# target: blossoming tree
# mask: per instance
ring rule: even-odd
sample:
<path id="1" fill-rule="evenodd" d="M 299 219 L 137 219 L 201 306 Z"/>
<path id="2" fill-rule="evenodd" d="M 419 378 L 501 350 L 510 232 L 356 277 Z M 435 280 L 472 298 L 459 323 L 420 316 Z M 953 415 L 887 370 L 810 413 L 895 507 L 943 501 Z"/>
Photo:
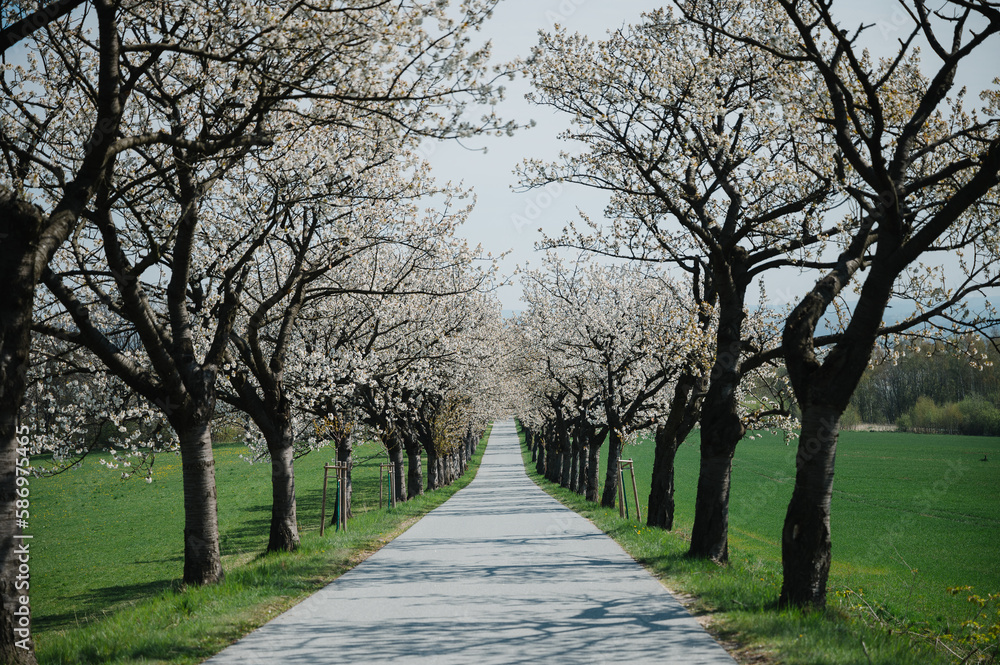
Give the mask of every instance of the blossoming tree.
<path id="1" fill-rule="evenodd" d="M 543 36 L 525 67 L 535 89 L 533 100 L 570 116 L 574 127 L 562 136 L 581 148 L 554 163 L 527 161 L 522 169 L 525 186 L 540 186 L 558 180 L 609 191 L 610 229 L 571 230 L 546 244 L 574 246 L 604 254 L 671 263 L 690 277 L 690 289 L 713 334 L 713 362 L 706 376 L 703 396 L 694 392 L 702 377 L 688 376 L 677 399 L 701 407 L 701 466 L 690 554 L 724 561 L 728 554 L 728 506 L 732 458 L 751 421 L 741 416 L 741 382 L 767 360 L 747 325 L 747 292 L 765 272 L 785 267 L 811 265 L 822 258 L 816 252 L 835 227 L 825 228 L 822 216 L 836 187 L 835 169 L 824 156 L 833 141 L 812 123 L 810 113 L 784 114 L 786 104 L 815 109 L 824 102 L 808 83 L 807 68 L 707 31 L 665 9 L 645 15 L 639 24 L 618 30 L 601 43 L 561 30 Z M 750 7 L 737 2 L 714 2 L 705 10 L 723 20 L 782 38 L 783 24 L 768 7 Z"/>

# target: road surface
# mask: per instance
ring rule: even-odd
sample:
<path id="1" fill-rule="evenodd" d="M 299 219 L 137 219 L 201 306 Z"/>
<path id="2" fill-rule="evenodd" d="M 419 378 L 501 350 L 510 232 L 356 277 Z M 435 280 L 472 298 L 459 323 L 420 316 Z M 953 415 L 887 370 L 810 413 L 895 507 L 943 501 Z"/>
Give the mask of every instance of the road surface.
<path id="1" fill-rule="evenodd" d="M 567 664 L 602 663 L 704 665 L 735 665 L 732 659 L 658 582 L 605 534 L 538 488 L 525 474 L 513 420 L 495 423 L 476 480 L 379 551 L 317 593 L 206 662 L 212 665 L 264 664 L 365 663 L 495 665 L 521 663 Z"/>

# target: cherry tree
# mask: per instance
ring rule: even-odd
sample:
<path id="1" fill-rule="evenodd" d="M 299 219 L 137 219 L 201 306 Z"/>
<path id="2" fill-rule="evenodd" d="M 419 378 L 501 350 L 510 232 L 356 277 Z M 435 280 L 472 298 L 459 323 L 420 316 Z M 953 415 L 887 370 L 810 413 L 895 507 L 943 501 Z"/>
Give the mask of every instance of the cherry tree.
<path id="1" fill-rule="evenodd" d="M 739 25 L 723 25 L 703 13 L 700 3 L 687 4 L 690 17 L 713 32 L 763 50 L 780 60 L 808 66 L 813 83 L 830 100 L 816 115 L 835 140 L 836 152 L 827 157 L 844 176 L 852 205 L 834 250 L 837 256 L 791 313 L 784 326 L 783 353 L 803 419 L 796 462 L 796 481 L 782 533 L 783 582 L 780 603 L 802 606 L 824 606 L 831 558 L 830 507 L 839 421 L 869 363 L 879 334 L 912 331 L 921 336 L 932 326 L 952 331 L 982 330 L 997 320 L 994 311 L 974 312 L 962 303 L 966 298 L 998 285 L 998 201 L 1000 177 L 1000 80 L 984 91 L 979 112 L 964 109 L 965 90 L 956 86 L 957 74 L 995 42 L 1000 31 L 1000 10 L 995 3 L 946 2 L 932 7 L 920 0 L 900 3 L 899 47 L 887 58 L 875 58 L 863 46 L 872 25 L 844 29 L 830 2 L 777 2 L 790 29 L 785 39 L 777 41 Z M 852 308 L 839 308 L 845 330 L 841 339 L 819 353 L 815 350 L 817 326 L 839 297 L 853 287 L 858 299 Z M 882 323 L 892 298 L 913 302 L 914 314 L 899 322 Z M 921 42 L 931 57 L 919 56 Z M 951 256 L 958 265 L 945 269 Z"/>
<path id="2" fill-rule="evenodd" d="M 106 161 L 122 144 L 124 137 L 118 130 L 122 116 L 122 97 L 129 92 L 118 64 L 120 47 L 117 17 L 113 2 L 94 2 L 90 13 L 97 27 L 96 51 L 104 66 L 81 77 L 68 61 L 54 61 L 43 71 L 30 61 L 26 67 L 16 68 L 7 62 L 8 49 L 23 38 L 44 45 L 52 31 L 64 29 L 66 24 L 82 30 L 83 17 L 41 32 L 39 28 L 50 21 L 30 22 L 30 16 L 15 16 L 10 2 L 3 5 L 4 39 L 2 122 L 0 130 L 3 170 L 0 180 L 0 277 L 7 286 L 0 297 L 0 517 L 0 658 L 7 662 L 35 663 L 33 645 L 28 641 L 15 646 L 15 535 L 21 535 L 15 519 L 15 487 L 17 436 L 31 431 L 21 426 L 18 415 L 26 387 L 34 295 L 43 271 L 60 244 L 66 240 L 97 187 Z M 70 87 L 85 82 L 93 102 L 85 111 L 67 113 L 67 106 L 48 104 L 49 100 L 62 99 Z M 75 124 L 82 140 L 63 143 L 66 149 L 50 153 L 41 145 L 50 128 L 60 129 L 61 123 Z M 50 174 L 59 187 L 41 201 L 35 188 L 39 179 Z M 59 164 L 61 155 L 71 158 Z"/>
<path id="3" fill-rule="evenodd" d="M 452 413 L 468 412 L 475 381 L 461 378 L 473 367 L 480 373 L 490 366 L 488 355 L 469 360 L 478 335 L 495 335 L 499 307 L 483 300 L 477 291 L 489 283 L 493 269 L 483 272 L 474 265 L 484 257 L 451 234 L 467 210 L 453 214 L 429 213 L 423 220 L 406 217 L 398 220 L 399 233 L 394 241 L 354 256 L 344 271 L 330 272 L 314 291 L 328 295 L 311 306 L 298 333 L 304 353 L 298 354 L 294 364 L 296 401 L 304 422 L 339 422 L 354 418 L 382 440 L 396 468 L 396 498 L 403 501 L 424 491 L 420 452 L 426 450 L 431 468 L 438 453 L 446 451 L 434 443 L 439 407 L 446 405 Z M 302 439 L 306 445 L 323 445 L 321 436 Z M 437 483 L 430 468 L 428 474 L 429 486 Z M 408 459 L 408 473 L 403 468 L 404 454 Z"/>
<path id="4" fill-rule="evenodd" d="M 230 385 L 219 394 L 221 399 L 248 414 L 254 428 L 263 435 L 272 468 L 273 494 L 269 551 L 294 549 L 298 541 L 295 511 L 293 460 L 296 452 L 292 397 L 285 381 L 285 368 L 297 337 L 294 331 L 303 309 L 316 307 L 319 301 L 350 293 L 371 294 L 396 290 L 409 272 L 423 268 L 447 243 L 466 211 L 450 212 L 449 193 L 438 191 L 424 166 L 405 154 L 394 154 L 392 133 L 376 133 L 377 122 L 370 123 L 365 138 L 352 133 L 339 142 L 345 152 L 334 160 L 316 160 L 322 145 L 337 136 L 328 131 L 314 131 L 293 137 L 280 167 L 273 159 L 262 165 L 249 160 L 238 181 L 247 192 L 231 201 L 224 217 L 230 220 L 250 219 L 264 209 L 269 220 L 267 236 L 262 239 L 241 299 L 241 309 L 231 337 L 233 344 L 225 375 Z M 218 245 L 218 255 L 226 255 L 239 240 L 221 235 L 233 224 L 206 228 L 205 243 Z M 419 216 L 416 199 L 442 195 L 444 214 Z M 390 271 L 378 267 L 380 254 L 392 253 L 394 245 L 408 248 L 407 256 Z M 340 426 L 331 429 L 339 438 L 341 461 L 349 440 Z M 223 271 L 209 277 L 221 283 L 227 279 Z M 331 424 L 344 419 L 331 415 Z"/>
<path id="5" fill-rule="evenodd" d="M 712 365 L 706 373 L 686 376 L 676 402 L 700 409 L 701 466 L 690 554 L 723 561 L 728 557 L 728 505 L 732 459 L 737 445 L 753 423 L 741 414 L 741 384 L 775 354 L 763 355 L 747 324 L 747 292 L 766 272 L 786 267 L 816 265 L 824 241 L 838 226 L 824 223 L 822 213 L 836 203 L 836 167 L 826 158 L 833 140 L 812 121 L 808 109 L 822 107 L 823 98 L 810 83 L 807 67 L 710 31 L 665 9 L 645 15 L 639 24 L 615 31 L 601 43 L 561 30 L 543 36 L 524 67 L 534 86 L 533 101 L 569 115 L 574 126 L 561 137 L 581 148 L 554 163 L 527 161 L 522 168 L 523 183 L 530 187 L 558 181 L 575 183 L 609 192 L 608 229 L 593 221 L 588 229 L 569 228 L 563 237 L 549 240 L 547 246 L 568 245 L 603 254 L 646 261 L 667 262 L 688 275 L 690 292 L 712 333 Z M 768 6 L 750 7 L 737 2 L 715 2 L 705 9 L 722 22 L 751 26 L 782 40 L 788 28 Z M 784 106 L 794 103 L 806 112 L 787 114 Z M 664 430 L 663 443 L 678 444 Z"/>
<path id="6" fill-rule="evenodd" d="M 568 375 L 555 371 L 556 363 L 548 361 L 552 377 L 583 417 L 582 429 L 595 420 L 594 410 L 600 410 L 602 430 L 609 434 L 608 468 L 601 505 L 614 506 L 618 481 L 617 464 L 624 442 L 638 431 L 654 424 L 664 414 L 666 390 L 680 376 L 706 362 L 707 336 L 698 324 L 697 305 L 679 289 L 679 285 L 650 267 L 602 266 L 582 258 L 572 266 L 549 254 L 544 271 L 525 271 L 525 300 L 530 306 L 525 319 L 544 354 L 571 371 Z M 564 436 L 569 433 L 567 424 L 559 423 L 556 429 Z M 592 455 L 604 439 L 590 440 Z M 589 463 L 590 474 L 596 474 L 596 455 Z M 596 481 L 587 482 L 596 494 Z M 560 410 L 554 401 L 552 405 L 559 417 Z"/>
<path id="7" fill-rule="evenodd" d="M 458 136 L 502 127 L 490 113 L 474 123 L 462 120 L 466 102 L 494 102 L 498 94 L 484 63 L 486 51 L 468 52 L 469 35 L 489 13 L 492 2 L 468 2 L 451 18 L 443 5 L 331 2 L 294 4 L 279 11 L 254 3 L 233 3 L 221 9 L 192 2 L 86 3 L 80 15 L 70 13 L 30 35 L 24 65 L 4 64 L 3 169 L 0 198 L 4 211 L 3 264 L 13 288 L 4 294 L 4 328 L 3 463 L 13 469 L 13 439 L 21 399 L 34 290 L 41 279 L 68 316 L 42 330 L 69 343 L 83 344 L 136 393 L 158 406 L 178 435 L 185 476 L 185 583 L 208 583 L 222 579 L 209 422 L 215 411 L 217 377 L 226 357 L 253 243 L 266 235 L 266 225 L 247 219 L 244 241 L 218 262 L 228 279 L 206 294 L 204 266 L 218 260 L 198 244 L 205 223 L 226 200 L 226 177 L 251 154 L 266 152 L 281 134 L 311 124 L 360 131 L 374 118 L 389 119 L 403 136 Z M 127 322 L 142 343 L 141 363 L 125 354 L 96 322 L 98 308 L 111 313 L 117 327 Z M 51 270 L 47 267 L 58 250 L 63 253 Z M 78 241 L 60 250 L 71 236 Z"/>

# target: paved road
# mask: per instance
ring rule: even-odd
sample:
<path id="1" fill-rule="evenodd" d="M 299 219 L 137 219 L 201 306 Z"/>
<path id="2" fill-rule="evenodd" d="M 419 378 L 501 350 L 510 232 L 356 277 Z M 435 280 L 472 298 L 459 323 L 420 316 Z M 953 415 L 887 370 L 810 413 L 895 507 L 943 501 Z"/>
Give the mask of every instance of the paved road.
<path id="1" fill-rule="evenodd" d="M 733 661 L 666 590 L 610 538 L 539 489 L 524 473 L 513 421 L 501 421 L 494 426 L 481 467 L 474 482 L 365 561 L 295 607 L 206 662 L 215 665 L 337 663 L 456 663 L 479 665 L 526 663 L 593 663 L 735 665 Z"/>

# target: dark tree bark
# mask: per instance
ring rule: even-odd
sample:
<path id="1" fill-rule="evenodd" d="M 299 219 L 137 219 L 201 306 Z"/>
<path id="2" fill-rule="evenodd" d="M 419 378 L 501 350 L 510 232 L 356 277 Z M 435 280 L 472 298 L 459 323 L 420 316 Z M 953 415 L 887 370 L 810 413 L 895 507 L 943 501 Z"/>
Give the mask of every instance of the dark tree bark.
<path id="1" fill-rule="evenodd" d="M 547 471 L 546 467 L 548 443 L 545 438 L 545 429 L 543 428 L 534 438 L 537 454 L 536 464 L 535 468 L 537 473 L 544 477 L 547 477 Z"/>
<path id="2" fill-rule="evenodd" d="M 677 451 L 699 420 L 704 379 L 697 379 L 688 373 L 680 378 L 675 386 L 668 416 L 665 422 L 656 429 L 654 461 L 647 515 L 647 525 L 669 530 L 673 527 L 675 503 L 674 498 L 674 464 Z"/>
<path id="3" fill-rule="evenodd" d="M 825 606 L 827 583 L 831 561 L 830 511 L 839 420 L 842 410 L 835 407 L 812 407 L 803 416 L 799 448 L 796 460 L 796 481 L 782 531 L 783 581 L 779 604 L 786 605 L 821 607 Z"/>
<path id="4" fill-rule="evenodd" d="M 19 538 L 23 533 L 18 521 L 16 482 L 19 435 L 28 443 L 32 433 L 30 424 L 21 425 L 18 417 L 26 388 L 34 297 L 37 280 L 31 278 L 42 221 L 39 215 L 18 215 L 7 206 L 14 201 L 4 201 L 0 223 L 0 283 L 5 285 L 0 291 L 0 519 L 3 525 L 0 539 L 0 661 L 7 663 L 35 663 L 33 642 L 30 638 L 30 605 L 18 602 L 21 597 L 30 595 L 18 589 L 19 548 L 29 540 Z M 20 626 L 21 615 L 13 614 L 21 611 L 28 612 L 25 619 L 29 626 Z"/>
<path id="5" fill-rule="evenodd" d="M 261 385 L 266 386 L 263 398 L 247 379 L 243 370 L 230 376 L 233 393 L 223 396 L 224 400 L 248 414 L 264 436 L 271 462 L 272 494 L 271 518 L 267 552 L 294 551 L 299 545 L 294 475 L 294 436 L 290 404 L 279 381 L 270 373 L 259 377 Z"/>
<path id="6" fill-rule="evenodd" d="M 290 426 L 279 445 L 269 447 L 272 471 L 272 502 L 271 519 L 267 552 L 294 551 L 299 543 L 295 495 L 294 462 L 294 447 Z"/>
<path id="7" fill-rule="evenodd" d="M 209 418 L 202 416 L 187 424 L 176 426 L 180 442 L 184 495 L 185 526 L 184 531 L 184 566 L 183 583 L 191 585 L 204 585 L 220 582 L 224 576 L 221 562 L 214 463 Z"/>
<path id="8" fill-rule="evenodd" d="M 392 437 L 392 445 L 388 450 L 389 460 L 393 467 L 393 474 L 394 472 L 392 491 L 394 492 L 396 503 L 401 503 L 407 501 L 404 454 L 404 448 L 397 437 Z"/>
<path id="9" fill-rule="evenodd" d="M 586 491 L 586 499 L 596 503 L 599 499 L 600 488 L 599 471 L 599 458 L 600 448 L 603 442 L 603 436 L 600 438 L 591 438 L 588 448 L 588 469 Z"/>
<path id="10" fill-rule="evenodd" d="M 683 440 L 675 436 L 666 426 L 657 427 L 655 435 L 655 444 L 654 463 L 652 475 L 651 491 L 647 509 L 647 525 L 671 530 L 673 526 L 675 505 L 674 496 L 674 464 L 676 453 Z"/>
<path id="11" fill-rule="evenodd" d="M 580 462 L 582 447 L 580 428 L 574 428 L 574 435 L 571 442 L 571 459 L 568 482 L 566 483 L 566 487 L 575 492 L 579 490 Z"/>
<path id="12" fill-rule="evenodd" d="M 695 507 L 696 519 L 692 534 L 692 540 L 689 550 L 689 556 L 708 558 L 721 563 L 728 561 L 728 510 L 730 490 L 732 459 L 735 448 L 706 445 L 703 433 L 699 477 Z"/>
<path id="13" fill-rule="evenodd" d="M 441 486 L 439 457 L 438 454 L 434 451 L 433 446 L 429 448 L 425 448 L 427 460 L 427 491 L 433 491 Z"/>
<path id="14" fill-rule="evenodd" d="M 552 482 L 558 483 L 558 478 L 561 467 L 561 461 L 559 458 L 560 441 L 558 432 L 553 426 L 548 433 L 546 440 L 546 458 L 545 463 L 546 479 Z"/>
<path id="15" fill-rule="evenodd" d="M 419 447 L 417 449 L 407 448 L 407 495 L 409 499 L 423 494 L 423 475 L 421 454 Z"/>
<path id="16" fill-rule="evenodd" d="M 728 281 L 735 283 L 736 293 L 726 292 L 719 298 L 719 320 L 716 338 L 717 355 L 711 373 L 709 386 L 702 405 L 700 455 L 700 467 L 693 528 L 689 555 L 724 562 L 728 560 L 728 515 L 732 459 L 737 445 L 746 432 L 740 417 L 736 390 L 741 380 L 740 359 L 742 348 L 742 330 L 744 319 L 745 285 L 743 277 L 733 281 L 732 274 L 746 275 L 741 269 L 734 268 L 726 274 Z"/>
<path id="17" fill-rule="evenodd" d="M 55 0 L 44 5 L 34 12 L 4 28 L 0 33 L 0 53 L 4 53 L 12 46 L 31 35 L 35 31 L 64 16 L 83 3 L 85 0 Z"/>
<path id="18" fill-rule="evenodd" d="M 612 426 L 609 431 L 609 444 L 604 488 L 601 498 L 601 507 L 614 508 L 616 504 L 619 480 L 618 465 L 622 450 L 622 441 L 619 429 Z"/>
<path id="19" fill-rule="evenodd" d="M 561 486 L 568 489 L 572 487 L 573 479 L 571 473 L 573 469 L 572 465 L 575 458 L 572 442 L 571 441 L 568 423 L 561 432 L 560 441 L 560 448 L 562 452 L 561 460 L 560 481 Z"/>
<path id="20" fill-rule="evenodd" d="M 579 449 L 578 453 L 579 461 L 579 466 L 577 476 L 577 484 L 574 490 L 581 495 L 586 496 L 588 483 L 587 481 L 590 471 L 589 445 L 591 437 L 588 432 L 585 431 L 579 443 Z"/>
<path id="21" fill-rule="evenodd" d="M 861 266 L 861 262 L 848 258 L 868 243 L 859 239 L 854 252 L 845 252 L 837 268 L 818 282 L 789 315 L 783 334 L 783 346 L 790 379 L 802 412 L 802 423 L 796 459 L 796 480 L 782 531 L 783 583 L 778 604 L 820 608 L 825 606 L 828 576 L 831 562 L 830 512 L 840 418 L 868 365 L 892 291 L 895 275 L 879 263 L 872 267 L 844 335 L 821 363 L 815 353 L 813 334 L 827 307 Z M 894 243 L 883 243 L 879 249 L 887 252 Z"/>
<path id="22" fill-rule="evenodd" d="M 411 498 L 422 495 L 424 491 L 423 484 L 423 475 L 421 453 L 421 442 L 419 438 L 414 432 L 406 437 L 405 444 L 405 448 L 407 456 L 407 467 L 408 471 L 407 480 L 407 497 Z"/>

